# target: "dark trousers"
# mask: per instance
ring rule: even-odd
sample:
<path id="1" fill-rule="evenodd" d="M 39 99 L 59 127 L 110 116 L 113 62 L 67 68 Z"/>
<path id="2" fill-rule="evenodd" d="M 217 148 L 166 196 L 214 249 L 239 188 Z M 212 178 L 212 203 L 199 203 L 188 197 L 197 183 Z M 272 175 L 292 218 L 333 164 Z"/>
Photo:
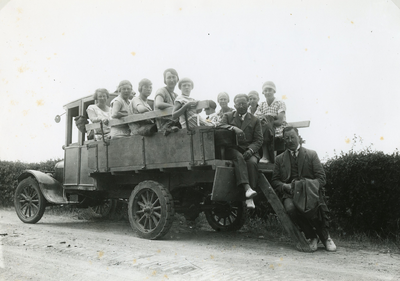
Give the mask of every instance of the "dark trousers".
<path id="1" fill-rule="evenodd" d="M 246 160 L 244 160 L 242 153 L 237 150 L 233 148 L 226 148 L 225 153 L 225 158 L 233 161 L 235 171 L 236 181 L 237 185 L 245 184 L 249 184 L 253 189 L 257 187 L 258 173 L 258 161 L 257 157 L 253 156 Z"/>
<path id="2" fill-rule="evenodd" d="M 272 118 L 268 123 L 264 120 L 261 121 L 263 139 L 264 145 L 265 143 L 267 147 L 267 151 L 262 151 L 264 157 L 269 159 L 271 163 L 274 163 L 274 136 L 275 128 L 273 125 L 273 118 L 272 116 L 267 116 Z"/>
<path id="3" fill-rule="evenodd" d="M 317 238 L 317 235 L 324 245 L 326 241 L 329 237 L 329 233 L 327 228 L 324 222 L 317 217 L 313 219 L 308 219 L 303 216 L 295 207 L 291 198 L 286 198 L 284 201 L 284 206 L 286 211 L 291 219 L 293 223 L 297 224 L 307 239 Z M 319 212 L 323 211 L 320 208 Z"/>

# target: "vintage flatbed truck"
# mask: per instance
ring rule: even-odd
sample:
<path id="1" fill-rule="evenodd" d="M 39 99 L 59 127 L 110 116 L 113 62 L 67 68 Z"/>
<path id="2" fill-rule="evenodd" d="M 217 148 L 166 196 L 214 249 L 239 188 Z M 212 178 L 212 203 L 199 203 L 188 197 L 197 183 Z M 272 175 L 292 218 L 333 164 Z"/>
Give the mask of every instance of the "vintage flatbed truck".
<path id="1" fill-rule="evenodd" d="M 124 200 L 128 205 L 128 215 L 131 226 L 141 237 L 149 239 L 158 239 L 168 232 L 172 224 L 175 212 L 183 213 L 186 218 L 194 219 L 203 211 L 210 226 L 217 231 L 231 231 L 240 229 L 245 222 L 246 214 L 244 202 L 244 192 L 236 188 L 234 173 L 231 160 L 224 160 L 224 147 L 227 142 L 236 143 L 236 136 L 232 131 L 207 127 L 199 127 L 192 130 L 182 129 L 165 137 L 161 132 L 148 137 L 137 135 L 102 141 L 85 140 L 88 131 L 101 128 L 100 123 L 86 125 L 86 132 L 79 131 L 74 124 L 74 117 L 85 116 L 87 107 L 95 102 L 91 95 L 64 105 L 66 116 L 66 129 L 64 149 L 64 160 L 56 164 L 54 173 L 47 173 L 39 171 L 27 170 L 19 176 L 14 201 L 17 216 L 25 223 L 36 223 L 41 219 L 47 206 L 57 204 L 72 204 L 81 208 L 109 205 L 116 200 Z M 304 238 L 291 222 L 265 176 L 272 173 L 273 164 L 260 165 L 259 186 L 271 204 L 285 228 L 297 244 L 300 240 L 304 251 L 309 251 L 308 245 Z M 114 126 L 137 121 L 171 115 L 171 109 L 123 117 L 121 120 L 111 120 L 109 125 Z M 309 121 L 290 124 L 297 127 L 309 127 Z M 208 101 L 198 103 L 198 108 L 208 109 Z M 116 96 L 112 94 L 107 103 Z"/>

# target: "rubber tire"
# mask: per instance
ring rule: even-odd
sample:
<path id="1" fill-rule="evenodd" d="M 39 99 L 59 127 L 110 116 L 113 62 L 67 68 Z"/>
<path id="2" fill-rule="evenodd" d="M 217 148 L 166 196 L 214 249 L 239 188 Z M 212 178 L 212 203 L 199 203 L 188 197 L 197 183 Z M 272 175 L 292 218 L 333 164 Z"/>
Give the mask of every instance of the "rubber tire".
<path id="1" fill-rule="evenodd" d="M 88 208 L 94 217 L 105 219 L 113 217 L 112 216 L 115 212 L 117 204 L 117 199 L 106 199 L 103 203 L 95 206 L 92 206 L 88 207 Z"/>
<path id="2" fill-rule="evenodd" d="M 246 220 L 247 216 L 246 208 L 245 206 L 245 202 L 240 201 L 234 202 L 217 202 L 213 201 L 208 197 L 205 202 L 205 205 L 215 205 L 217 208 L 210 210 L 205 210 L 204 212 L 207 220 L 209 224 L 214 230 L 223 232 L 236 231 L 240 229 L 244 224 Z M 236 210 L 236 218 L 232 215 L 227 215 L 231 213 L 232 210 Z M 227 224 L 227 220 L 228 216 L 232 220 L 231 223 Z M 216 217 L 220 218 L 225 220 L 221 222 Z M 222 211 L 218 211 L 218 205 L 221 209 L 222 206 Z"/>
<path id="3" fill-rule="evenodd" d="M 38 182 L 34 178 L 28 177 L 20 182 L 17 187 L 14 196 L 14 206 L 17 214 L 19 218 L 22 222 L 27 223 L 33 224 L 38 222 L 42 217 L 44 213 L 46 205 L 46 200 L 43 195 L 40 189 Z M 25 209 L 23 204 L 21 205 L 21 203 L 26 203 L 27 205 Z M 23 198 L 22 194 L 24 194 L 25 198 L 29 198 L 28 200 Z M 28 215 L 30 211 L 32 215 Z M 36 202 L 32 202 L 33 199 Z M 24 202 L 21 202 L 22 199 Z"/>
<path id="4" fill-rule="evenodd" d="M 144 181 L 139 183 L 132 192 L 128 204 L 128 211 L 129 221 L 132 228 L 140 237 L 153 240 L 163 237 L 168 232 L 172 225 L 174 216 L 174 206 L 173 199 L 168 190 L 164 188 L 164 186 L 157 182 L 153 181 Z M 148 200 L 149 198 L 149 194 L 157 197 L 150 197 L 149 201 L 144 202 L 142 195 Z M 151 207 L 149 202 L 155 203 L 156 210 Z M 148 203 L 147 207 L 149 207 L 146 212 L 143 206 Z M 137 215 L 137 212 L 143 213 L 143 216 Z M 148 222 L 148 229 L 146 229 L 146 222 Z M 138 203 L 142 203 L 142 206 Z M 141 223 L 144 219 L 144 223 Z"/>

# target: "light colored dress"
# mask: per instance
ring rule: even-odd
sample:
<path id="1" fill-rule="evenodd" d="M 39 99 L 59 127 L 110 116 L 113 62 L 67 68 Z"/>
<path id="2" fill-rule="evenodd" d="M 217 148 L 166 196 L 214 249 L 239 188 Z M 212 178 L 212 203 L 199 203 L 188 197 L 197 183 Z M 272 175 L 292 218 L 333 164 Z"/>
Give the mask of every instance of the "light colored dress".
<path id="1" fill-rule="evenodd" d="M 153 111 L 150 105 L 139 97 L 134 97 L 131 101 L 130 105 L 129 106 L 129 115 L 145 113 L 143 112 L 139 112 L 137 108 L 138 108 L 139 104 L 147 109 L 146 113 L 147 112 Z M 129 123 L 129 127 L 131 131 L 131 135 L 134 135 L 139 134 L 139 128 L 145 124 L 151 124 L 155 122 L 152 120 L 144 120 L 142 121 Z"/>
<path id="2" fill-rule="evenodd" d="M 186 114 L 189 125 L 189 128 L 194 128 L 198 126 L 215 126 L 214 124 L 205 120 L 199 115 L 197 113 L 197 108 L 192 108 L 194 109 L 190 109 L 186 110 Z M 179 95 L 175 100 L 175 102 L 179 102 L 183 105 L 187 103 L 192 101 L 196 101 L 196 100 L 190 97 L 182 95 Z M 182 127 L 183 128 L 187 128 L 185 114 L 183 114 L 179 117 L 179 121 Z"/>
<path id="3" fill-rule="evenodd" d="M 125 136 L 129 136 L 130 134 L 130 130 L 128 125 L 127 124 L 123 124 L 123 125 L 116 126 L 112 126 L 110 130 L 110 135 L 112 139 Z M 112 100 L 110 105 L 112 109 L 115 104 L 119 103 L 121 105 L 120 112 L 124 112 L 128 113 L 129 109 L 129 100 L 127 103 L 121 96 L 117 96 L 116 98 Z"/>
<path id="4" fill-rule="evenodd" d="M 102 120 L 106 119 L 110 120 L 111 118 L 111 112 L 109 107 L 106 107 L 109 109 L 106 111 L 104 111 L 96 105 L 92 104 L 94 105 L 89 105 L 86 111 L 91 122 L 93 123 L 97 123 L 101 121 Z M 94 133 L 95 140 L 101 140 L 102 138 L 102 134 L 101 129 L 96 129 L 95 128 Z M 105 137 L 105 138 L 109 138 L 110 128 L 109 126 L 103 124 L 103 129 Z"/>
<path id="5" fill-rule="evenodd" d="M 284 112 L 286 112 L 286 106 L 284 102 L 279 100 L 275 98 L 273 102 L 269 105 L 268 105 L 267 101 L 261 103 L 261 104 L 257 109 L 255 116 L 261 119 L 264 117 L 271 116 L 275 118 L 277 117 L 279 113 Z M 283 118 L 283 122 L 281 126 L 275 128 L 275 137 L 278 138 L 282 138 L 283 136 L 283 129 L 287 126 L 286 119 L 286 113 Z"/>
<path id="6" fill-rule="evenodd" d="M 162 96 L 163 102 L 170 104 L 173 106 L 175 100 L 178 95 L 176 93 L 168 91 L 167 87 L 164 87 L 157 90 L 154 100 L 156 100 L 158 96 Z M 175 125 L 173 123 L 178 120 L 172 120 L 171 117 L 160 117 L 162 118 L 157 118 L 157 126 L 159 131 L 161 131 L 167 127 Z M 155 111 L 159 109 L 155 107 Z"/>

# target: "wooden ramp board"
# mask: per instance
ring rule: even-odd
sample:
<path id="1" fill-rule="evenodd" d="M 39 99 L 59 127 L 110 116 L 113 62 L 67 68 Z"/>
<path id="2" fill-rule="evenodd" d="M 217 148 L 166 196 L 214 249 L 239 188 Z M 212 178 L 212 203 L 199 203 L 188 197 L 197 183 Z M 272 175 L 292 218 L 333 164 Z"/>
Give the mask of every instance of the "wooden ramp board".
<path id="1" fill-rule="evenodd" d="M 274 210 L 278 216 L 279 219 L 286 231 L 294 242 L 295 244 L 300 243 L 301 247 L 301 251 L 306 252 L 312 252 L 308 243 L 303 235 L 293 223 L 287 214 L 280 200 L 276 194 L 268 181 L 262 173 L 259 173 L 259 178 L 258 184 L 261 189 Z"/>

